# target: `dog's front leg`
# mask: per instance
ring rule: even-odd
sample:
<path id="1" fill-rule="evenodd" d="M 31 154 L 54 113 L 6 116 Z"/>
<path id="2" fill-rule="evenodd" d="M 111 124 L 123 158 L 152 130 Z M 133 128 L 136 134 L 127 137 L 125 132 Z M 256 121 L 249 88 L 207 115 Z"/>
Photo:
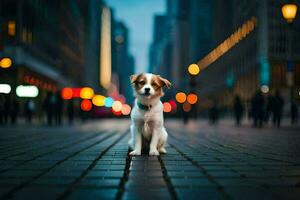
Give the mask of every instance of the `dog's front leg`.
<path id="1" fill-rule="evenodd" d="M 149 155 L 152 156 L 150 155 L 155 155 L 155 156 L 159 155 L 159 153 L 157 149 L 157 146 L 159 138 L 159 132 L 155 129 L 154 128 L 151 140 L 150 147 Z"/>
<path id="2" fill-rule="evenodd" d="M 135 127 L 134 130 L 134 134 L 133 134 L 135 138 L 135 147 L 133 151 L 131 151 L 129 155 L 141 155 L 142 141 L 142 137 L 141 133 L 139 133 L 136 129 Z"/>

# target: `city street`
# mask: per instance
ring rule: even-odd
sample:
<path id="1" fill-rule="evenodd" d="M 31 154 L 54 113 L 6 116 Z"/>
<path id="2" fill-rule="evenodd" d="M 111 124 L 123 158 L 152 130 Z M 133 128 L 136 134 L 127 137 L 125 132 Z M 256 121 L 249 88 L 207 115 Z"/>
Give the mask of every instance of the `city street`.
<path id="1" fill-rule="evenodd" d="M 20 125 L 16 126 L 0 127 L 0 199 L 145 199 L 250 199 L 300 199 L 300 128 L 292 128 L 285 126 L 280 129 L 269 127 L 259 129 L 248 126 L 236 127 L 228 123 L 221 123 L 216 126 L 211 126 L 205 122 L 192 122 L 185 126 L 179 120 L 167 120 L 166 126 L 169 133 L 167 154 L 156 157 L 146 155 L 135 157 L 128 157 L 129 120 L 112 119 L 94 121 L 83 124 L 77 124 L 73 126 L 49 127 L 38 125 L 30 126 Z"/>

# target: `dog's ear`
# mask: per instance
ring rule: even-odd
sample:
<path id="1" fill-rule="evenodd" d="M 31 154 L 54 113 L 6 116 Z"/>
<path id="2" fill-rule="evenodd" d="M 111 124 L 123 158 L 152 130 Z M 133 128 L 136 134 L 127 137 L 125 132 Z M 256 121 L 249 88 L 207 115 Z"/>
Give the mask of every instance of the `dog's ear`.
<path id="1" fill-rule="evenodd" d="M 170 81 L 166 79 L 159 76 L 158 75 L 159 80 L 163 83 L 163 86 L 165 86 L 169 89 L 170 89 L 172 85 Z"/>
<path id="2" fill-rule="evenodd" d="M 135 83 L 138 77 L 138 75 L 136 74 L 134 74 L 130 76 L 130 80 L 131 84 Z"/>

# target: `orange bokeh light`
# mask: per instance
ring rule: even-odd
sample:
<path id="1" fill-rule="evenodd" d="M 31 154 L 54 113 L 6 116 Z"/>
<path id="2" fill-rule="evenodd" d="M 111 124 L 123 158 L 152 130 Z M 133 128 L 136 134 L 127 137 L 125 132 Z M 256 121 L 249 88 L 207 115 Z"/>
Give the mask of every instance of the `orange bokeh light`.
<path id="1" fill-rule="evenodd" d="M 90 100 L 86 99 L 84 99 L 83 101 L 82 99 L 81 105 L 81 109 L 84 111 L 90 111 L 92 108 L 92 102 Z"/>
<path id="2" fill-rule="evenodd" d="M 119 101 L 114 101 L 113 105 L 112 106 L 113 111 L 117 112 L 121 112 L 123 106 L 121 102 Z"/>
<path id="3" fill-rule="evenodd" d="M 191 109 L 191 104 L 190 104 L 187 102 L 186 101 L 183 105 L 183 109 L 185 112 L 189 112 Z"/>
<path id="4" fill-rule="evenodd" d="M 129 115 L 131 111 L 131 107 L 129 105 L 125 104 L 122 106 L 122 110 L 121 111 L 123 115 Z"/>
<path id="5" fill-rule="evenodd" d="M 94 90 L 92 88 L 88 87 L 85 87 L 81 89 L 80 93 L 80 97 L 83 99 L 92 99 L 94 95 Z"/>
<path id="6" fill-rule="evenodd" d="M 167 113 L 171 112 L 172 108 L 170 103 L 168 102 L 164 102 L 163 105 L 163 111 Z"/>
<path id="7" fill-rule="evenodd" d="M 182 92 L 178 92 L 180 93 L 177 93 L 175 97 L 177 102 L 182 103 L 184 103 L 186 100 L 186 94 Z"/>
<path id="8" fill-rule="evenodd" d="M 68 100 L 72 98 L 73 96 L 73 92 L 71 88 L 63 88 L 61 92 L 61 96 L 64 100 Z"/>
<path id="9" fill-rule="evenodd" d="M 190 93 L 187 97 L 187 102 L 193 105 L 194 104 L 197 102 L 198 98 L 196 94 L 191 93 L 191 95 Z"/>

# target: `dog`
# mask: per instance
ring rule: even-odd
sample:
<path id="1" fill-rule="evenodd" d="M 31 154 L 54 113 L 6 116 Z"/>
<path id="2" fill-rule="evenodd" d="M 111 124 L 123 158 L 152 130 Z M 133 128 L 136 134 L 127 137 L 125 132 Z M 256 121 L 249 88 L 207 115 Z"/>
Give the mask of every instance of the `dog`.
<path id="1" fill-rule="evenodd" d="M 135 74 L 130 76 L 130 81 L 134 91 L 135 99 L 133 108 L 131 114 L 131 127 L 130 125 L 131 138 L 129 141 L 129 146 L 132 151 L 129 154 L 133 156 L 141 155 L 142 150 L 149 148 L 149 156 L 156 156 L 163 152 L 163 154 L 167 153 L 165 146 L 167 139 L 168 135 L 166 130 L 164 126 L 163 111 L 163 105 L 160 99 L 164 94 L 162 89 L 165 85 L 168 89 L 171 87 L 171 83 L 166 79 L 161 77 L 161 76 L 150 73 L 143 73 L 139 74 Z"/>

